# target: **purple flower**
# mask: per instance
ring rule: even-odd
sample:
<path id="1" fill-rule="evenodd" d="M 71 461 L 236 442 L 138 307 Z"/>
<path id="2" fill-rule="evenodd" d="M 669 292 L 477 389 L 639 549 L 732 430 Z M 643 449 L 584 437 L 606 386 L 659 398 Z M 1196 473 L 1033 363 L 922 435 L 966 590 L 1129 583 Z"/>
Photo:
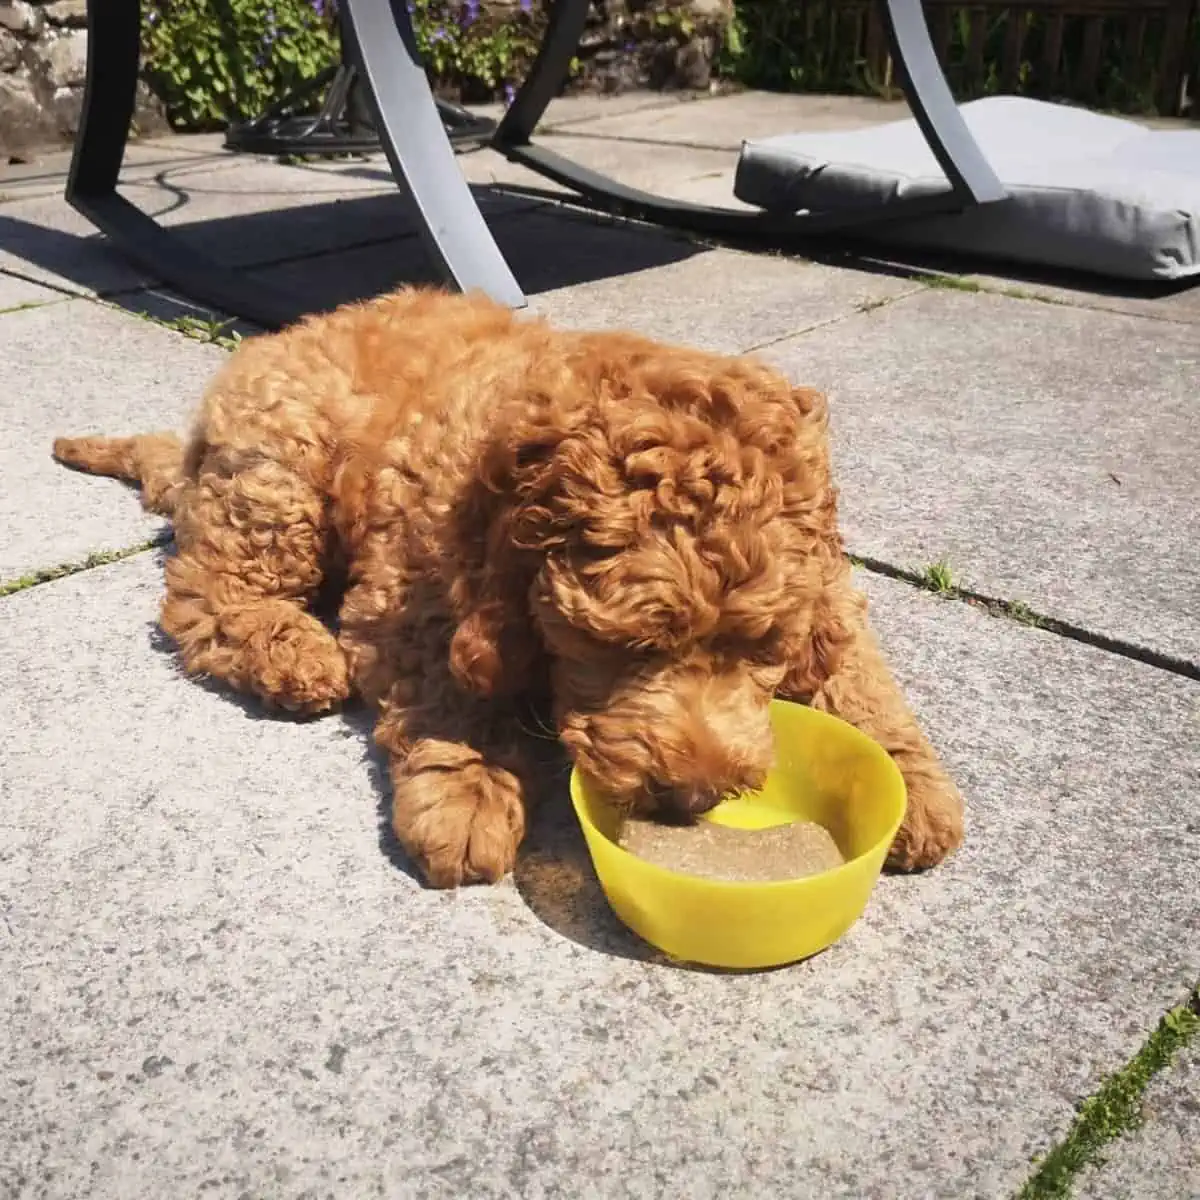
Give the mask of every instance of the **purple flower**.
<path id="1" fill-rule="evenodd" d="M 462 23 L 464 27 L 471 25 L 478 19 L 480 11 L 480 0 L 465 0 L 462 13 Z"/>
<path id="2" fill-rule="evenodd" d="M 532 0 L 519 0 L 521 10 L 526 13 L 530 13 L 532 9 Z"/>

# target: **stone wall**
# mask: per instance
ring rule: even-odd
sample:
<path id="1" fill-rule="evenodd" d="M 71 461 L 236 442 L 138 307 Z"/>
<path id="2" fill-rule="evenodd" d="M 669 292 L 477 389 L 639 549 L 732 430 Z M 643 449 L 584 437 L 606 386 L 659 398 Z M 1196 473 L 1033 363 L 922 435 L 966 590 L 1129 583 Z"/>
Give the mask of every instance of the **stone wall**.
<path id="1" fill-rule="evenodd" d="M 21 160 L 40 148 L 69 141 L 74 135 L 79 120 L 86 69 L 87 34 L 86 27 L 87 0 L 0 0 L 0 163 Z M 155 104 L 146 92 L 139 96 L 138 123 L 145 128 L 163 124 Z"/>
<path id="2" fill-rule="evenodd" d="M 575 86 L 613 92 L 637 89 L 707 89 L 712 82 L 725 31 L 735 12 L 733 0 L 593 0 L 587 26 L 578 54 L 581 70 Z"/>
<path id="3" fill-rule="evenodd" d="M 0 151 L 9 157 L 19 156 L 30 148 L 68 136 L 77 122 L 86 62 L 86 0 L 53 0 L 37 4 L 22 0 L 0 0 Z"/>

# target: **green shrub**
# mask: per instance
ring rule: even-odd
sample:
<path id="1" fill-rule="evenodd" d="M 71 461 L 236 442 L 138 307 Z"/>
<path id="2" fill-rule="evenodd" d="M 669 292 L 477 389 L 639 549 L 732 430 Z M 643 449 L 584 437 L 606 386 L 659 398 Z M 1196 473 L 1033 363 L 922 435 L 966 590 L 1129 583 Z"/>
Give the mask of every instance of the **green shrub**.
<path id="1" fill-rule="evenodd" d="M 337 61 L 340 49 L 333 0 L 148 0 L 143 9 L 143 73 L 152 90 L 163 101 L 169 119 L 176 128 L 209 129 L 254 116 Z M 531 0 L 522 0 L 514 10 L 489 11 L 476 0 L 409 0 L 417 42 L 434 85 L 473 100 L 494 98 L 524 74 L 534 54 L 544 17 Z"/>
<path id="2" fill-rule="evenodd" d="M 321 9 L 303 0 L 150 0 L 143 8 L 143 73 L 149 85 L 164 104 L 169 121 L 176 127 L 191 129 L 211 128 L 258 114 L 272 102 L 319 73 L 338 58 L 336 29 Z"/>

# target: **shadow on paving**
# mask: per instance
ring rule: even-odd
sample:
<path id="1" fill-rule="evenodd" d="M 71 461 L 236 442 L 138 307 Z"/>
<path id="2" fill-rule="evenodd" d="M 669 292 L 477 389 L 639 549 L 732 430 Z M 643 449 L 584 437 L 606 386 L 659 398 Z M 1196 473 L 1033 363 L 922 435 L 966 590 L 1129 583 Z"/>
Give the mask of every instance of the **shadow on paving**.
<path id="1" fill-rule="evenodd" d="M 521 725 L 529 731 L 536 789 L 528 831 L 512 877 L 517 890 L 533 915 L 558 935 L 592 951 L 631 961 L 670 962 L 620 923 L 608 905 L 592 867 L 588 849 L 568 798 L 570 766 L 542 711 L 529 704 Z M 374 742 L 375 710 L 354 700 L 338 712 L 306 717 L 267 708 L 257 697 L 246 695 L 215 679 L 192 677 L 188 685 L 201 688 L 237 709 L 247 720 L 292 723 L 340 722 L 346 737 L 362 741 L 362 763 L 376 796 L 379 851 L 394 869 L 421 884 L 423 878 L 397 839 L 391 824 L 392 788 L 387 754 Z M 148 628 L 148 642 L 153 650 L 169 659 L 176 674 L 183 674 L 173 642 L 156 623 Z M 329 593 L 320 599 L 316 612 L 334 629 L 337 596 Z M 152 551 L 159 571 L 176 552 L 173 542 Z M 721 974 L 730 973 L 688 964 L 675 964 L 682 969 Z"/>
<path id="2" fill-rule="evenodd" d="M 406 283 L 434 283 L 440 280 L 399 194 L 373 194 L 308 205 L 190 222 L 173 220 L 170 231 L 217 263 L 254 275 L 298 300 L 305 311 L 323 311 L 352 300 L 364 299 Z M 647 231 L 579 215 L 532 208 L 501 196 L 496 189 L 481 187 L 475 193 L 502 253 L 527 295 L 640 272 L 682 261 L 704 252 L 707 248 L 659 231 Z M 36 267 L 53 271 L 78 287 L 102 291 L 117 251 L 97 235 L 79 236 L 0 213 L 0 242 L 10 253 Z M 171 212 L 186 212 L 187 198 L 182 188 Z M 94 254 L 96 244 L 106 247 L 103 260 Z M 121 304 L 121 294 L 109 294 L 113 301 Z"/>
<path id="3" fill-rule="evenodd" d="M 941 252 L 896 245 L 869 236 L 829 232 L 793 236 L 765 241 L 746 236 L 705 234 L 706 242 L 751 253 L 775 252 L 802 257 L 821 264 L 885 276 L 920 279 L 929 274 L 949 276 L 981 276 L 990 282 L 962 281 L 962 290 L 1001 290 L 1005 281 L 1017 286 L 1058 288 L 1113 299 L 1150 302 L 1167 300 L 1193 292 L 1200 302 L 1200 276 L 1158 281 L 1111 278 L 1082 271 L 999 259 L 977 254 Z M 534 204 L 563 203 L 563 193 L 550 188 L 508 182 L 497 189 L 509 198 Z M 364 179 L 373 177 L 371 168 L 365 168 L 355 173 Z"/>

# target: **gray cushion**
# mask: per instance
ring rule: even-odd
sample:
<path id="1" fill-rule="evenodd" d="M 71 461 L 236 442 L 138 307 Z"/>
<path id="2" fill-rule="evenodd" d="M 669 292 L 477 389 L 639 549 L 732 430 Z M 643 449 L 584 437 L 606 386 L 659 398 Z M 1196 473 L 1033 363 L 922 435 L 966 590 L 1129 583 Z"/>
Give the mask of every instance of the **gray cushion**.
<path id="1" fill-rule="evenodd" d="M 960 213 L 878 226 L 862 233 L 877 242 L 949 250 L 1134 279 L 1179 279 L 1200 273 L 1200 130 L 1155 131 L 1130 121 L 1056 104 L 1008 96 L 978 100 L 961 106 L 963 118 L 1010 195 L 1005 200 Z M 775 212 L 879 205 L 893 199 L 944 191 L 948 182 L 913 119 L 850 132 L 794 134 L 744 143 L 738 165 L 734 193 L 743 202 Z"/>

